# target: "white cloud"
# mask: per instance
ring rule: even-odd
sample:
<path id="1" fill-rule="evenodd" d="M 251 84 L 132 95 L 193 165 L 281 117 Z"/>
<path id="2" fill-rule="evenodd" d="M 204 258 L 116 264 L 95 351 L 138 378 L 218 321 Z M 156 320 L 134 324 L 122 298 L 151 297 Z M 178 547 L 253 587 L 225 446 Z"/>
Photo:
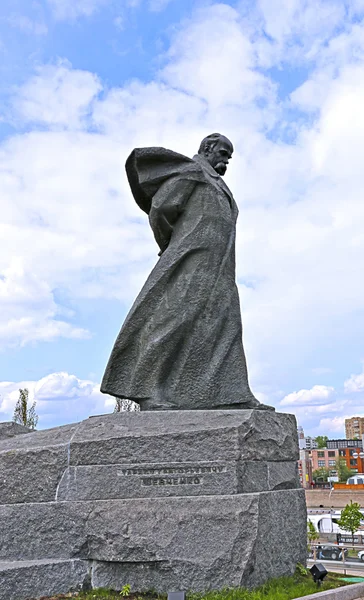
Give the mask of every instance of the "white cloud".
<path id="1" fill-rule="evenodd" d="M 332 418 L 326 417 L 320 420 L 319 427 L 321 431 L 326 432 L 328 431 L 334 437 L 336 437 L 335 434 L 344 437 L 343 433 L 345 426 L 345 417 L 336 416 Z"/>
<path id="2" fill-rule="evenodd" d="M 351 393 L 364 392 L 364 362 L 363 364 L 363 372 L 359 374 L 352 374 L 344 383 L 344 388 L 346 393 Z"/>
<path id="3" fill-rule="evenodd" d="M 112 412 L 115 405 L 115 398 L 101 393 L 98 384 L 92 381 L 79 379 L 74 375 L 63 372 L 49 374 L 38 381 L 0 382 L 0 421 L 11 420 L 16 402 L 19 396 L 19 389 L 27 388 L 29 392 L 29 403 L 36 401 L 36 411 L 39 416 L 38 428 L 42 429 L 57 424 L 63 424 L 78 421 L 94 415 Z"/>
<path id="4" fill-rule="evenodd" d="M 108 4 L 111 0 L 47 0 L 54 13 L 57 20 L 73 20 L 82 17 L 88 17 L 104 6 Z"/>
<path id="5" fill-rule="evenodd" d="M 165 9 L 173 0 L 149 0 L 149 9 L 153 12 L 159 12 Z"/>
<path id="6" fill-rule="evenodd" d="M 39 35 L 46 35 L 48 32 L 48 28 L 44 22 L 33 20 L 26 16 L 17 14 L 13 14 L 8 18 L 8 22 L 10 26 L 28 34 Z"/>
<path id="7" fill-rule="evenodd" d="M 334 393 L 334 388 L 330 386 L 319 385 L 315 385 L 311 390 L 304 389 L 297 391 L 291 393 L 284 397 L 280 404 L 282 406 L 295 406 L 318 405 L 323 405 L 327 406 L 327 401 Z"/>
<path id="8" fill-rule="evenodd" d="M 293 61 L 301 63 L 316 56 L 332 35 L 337 27 L 341 26 L 346 16 L 346 10 L 342 0 L 334 0 L 330 2 L 323 0 L 277 0 L 273 3 L 269 0 L 258 0 L 255 9 L 261 20 L 261 26 L 272 41 L 268 51 L 273 59 L 279 62 L 288 62 Z M 266 52 L 265 57 L 269 59 Z"/>
<path id="9" fill-rule="evenodd" d="M 50 65 L 39 67 L 36 74 L 23 86 L 19 89 L 15 99 L 15 107 L 19 116 L 23 121 L 46 125 L 52 127 L 63 128 L 75 130 L 86 126 L 86 118 L 93 100 L 101 90 L 101 85 L 97 77 L 89 72 L 71 69 L 66 60 L 57 65 Z"/>
<path id="10" fill-rule="evenodd" d="M 84 338 L 89 336 L 87 331 L 55 317 L 62 312 L 62 308 L 56 305 L 49 285 L 30 272 L 24 270 L 21 260 L 14 259 L 9 267 L 0 274 L 0 351 L 11 345 L 18 345 L 22 346 L 30 342 L 39 341 L 51 341 L 59 337 L 74 338 Z"/>
<path id="11" fill-rule="evenodd" d="M 2 176 L 0 180 L 2 211 L 0 269 L 7 269 L 12 255 L 21 255 L 25 271 L 52 290 L 61 287 L 73 299 L 114 297 L 130 304 L 156 258 L 156 248 L 146 219 L 135 206 L 125 180 L 122 164 L 133 146 L 162 145 L 192 156 L 204 134 L 219 130 L 232 138 L 236 149 L 227 177 L 242 211 L 238 224 L 237 265 L 242 301 L 246 348 L 253 387 L 266 401 L 288 385 L 286 380 L 305 364 L 309 375 L 321 359 L 332 371 L 328 348 L 337 348 L 337 354 L 354 341 L 361 342 L 364 332 L 362 313 L 363 284 L 357 269 L 364 261 L 362 223 L 364 219 L 362 153 L 364 138 L 363 96 L 364 37 L 361 23 L 345 27 L 340 34 L 332 33 L 342 20 L 341 3 L 282 1 L 274 23 L 270 18 L 270 3 L 260 1 L 260 18 L 254 21 L 224 4 L 204 7 L 176 29 L 156 79 L 147 83 L 133 81 L 100 93 L 101 83 L 95 74 L 71 68 L 67 63 L 41 68 L 19 92 L 16 104 L 22 119 L 33 126 L 33 132 L 9 139 L 1 148 Z M 317 386 L 287 395 L 280 406 L 291 406 L 313 428 L 324 410 L 332 418 L 332 411 L 356 410 L 355 404 L 346 404 L 331 392 L 334 386 Z M 294 60 L 298 55 L 311 74 L 288 102 L 279 100 L 274 82 L 259 69 L 267 65 L 281 66 L 283 60 Z M 300 118 L 293 126 L 286 123 L 286 109 L 300 110 Z M 276 140 L 277 131 L 295 133 L 295 143 Z M 263 43 L 262 23 L 272 39 Z M 224 44 L 212 43 L 223 38 Z"/>
<path id="12" fill-rule="evenodd" d="M 257 98 L 262 97 L 274 104 L 274 87 L 268 79 L 255 70 L 257 63 L 254 48 L 239 22 L 239 14 L 232 8 L 224 4 L 217 4 L 208 10 L 204 9 L 196 13 L 193 19 L 178 32 L 166 57 L 168 62 L 160 74 L 161 78 L 167 85 L 202 99 L 206 104 L 205 109 L 210 110 L 217 122 L 224 121 L 218 113 L 227 111 L 244 116 L 244 110 L 248 105 L 250 119 L 259 113 L 259 122 L 265 111 L 254 111 L 254 103 Z M 223 43 L 212 43 L 212 39 L 223 40 Z M 236 112 L 231 108 L 236 107 Z"/>

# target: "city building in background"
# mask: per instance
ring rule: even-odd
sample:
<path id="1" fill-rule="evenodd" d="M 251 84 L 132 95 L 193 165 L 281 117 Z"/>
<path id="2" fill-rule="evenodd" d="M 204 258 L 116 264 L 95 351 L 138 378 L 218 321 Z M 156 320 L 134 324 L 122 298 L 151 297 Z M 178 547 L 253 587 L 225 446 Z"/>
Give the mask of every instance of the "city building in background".
<path id="1" fill-rule="evenodd" d="M 302 487 L 306 488 L 310 488 L 313 480 L 313 472 L 321 468 L 329 469 L 329 480 L 333 481 L 337 481 L 337 458 L 344 459 L 347 467 L 353 474 L 360 473 L 364 473 L 364 431 L 359 438 L 343 439 L 335 439 L 327 440 L 326 444 L 326 448 L 319 448 L 315 438 L 305 435 L 304 431 L 302 426 L 297 426 L 297 433 L 299 444 L 299 455 L 298 466 L 299 476 Z M 346 422 L 354 422 L 360 419 L 364 422 L 364 418 L 353 417 L 352 419 L 347 419 Z M 357 428 L 357 422 L 353 425 Z"/>
<path id="2" fill-rule="evenodd" d="M 333 439 L 327 441 L 327 448 L 330 449 L 334 449 L 347 448 L 354 449 L 354 448 L 362 450 L 363 448 L 363 440 L 361 439 Z"/>
<path id="3" fill-rule="evenodd" d="M 336 472 L 336 461 L 339 455 L 339 448 L 333 449 L 324 448 L 326 449 L 315 449 L 311 450 L 312 472 L 320 468 L 325 468 Z"/>
<path id="4" fill-rule="evenodd" d="M 297 432 L 299 443 L 299 449 L 302 450 L 310 450 L 318 447 L 318 445 L 315 439 L 309 436 L 306 437 L 302 426 L 298 426 L 297 428 Z"/>
<path id="5" fill-rule="evenodd" d="M 361 439 L 364 434 L 364 417 L 352 417 L 345 420 L 345 431 L 346 439 L 351 440 L 357 438 Z"/>
<path id="6" fill-rule="evenodd" d="M 312 481 L 312 464 L 310 456 L 310 452 L 308 450 L 300 449 L 300 458 L 298 462 L 298 469 L 301 486 L 304 488 L 310 488 Z"/>
<path id="7" fill-rule="evenodd" d="M 339 453 L 339 457 L 345 459 L 347 467 L 351 470 L 356 473 L 364 473 L 364 464 L 363 441 L 362 439 L 339 439 L 335 440 L 327 440 L 327 448 L 332 450 L 337 449 Z"/>

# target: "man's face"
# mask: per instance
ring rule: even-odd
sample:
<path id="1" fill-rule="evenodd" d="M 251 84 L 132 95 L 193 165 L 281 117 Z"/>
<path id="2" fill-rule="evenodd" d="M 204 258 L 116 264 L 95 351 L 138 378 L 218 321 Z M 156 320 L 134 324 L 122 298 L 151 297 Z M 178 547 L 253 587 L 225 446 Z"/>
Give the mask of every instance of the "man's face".
<path id="1" fill-rule="evenodd" d="M 227 138 L 222 137 L 214 147 L 214 148 L 207 153 L 206 157 L 208 161 L 215 170 L 219 175 L 224 176 L 225 172 L 226 172 L 228 163 L 232 156 L 233 150 L 232 144 L 230 142 Z"/>

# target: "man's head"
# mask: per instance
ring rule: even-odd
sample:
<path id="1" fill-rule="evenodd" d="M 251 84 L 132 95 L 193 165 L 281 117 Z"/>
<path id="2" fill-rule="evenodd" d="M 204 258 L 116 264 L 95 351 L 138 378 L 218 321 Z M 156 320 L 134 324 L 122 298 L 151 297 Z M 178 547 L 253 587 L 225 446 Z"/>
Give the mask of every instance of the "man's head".
<path id="1" fill-rule="evenodd" d="M 202 140 L 198 153 L 206 159 L 219 175 L 223 176 L 225 174 L 230 157 L 231 158 L 234 149 L 232 143 L 224 136 L 218 133 L 215 133 L 208 136 Z"/>

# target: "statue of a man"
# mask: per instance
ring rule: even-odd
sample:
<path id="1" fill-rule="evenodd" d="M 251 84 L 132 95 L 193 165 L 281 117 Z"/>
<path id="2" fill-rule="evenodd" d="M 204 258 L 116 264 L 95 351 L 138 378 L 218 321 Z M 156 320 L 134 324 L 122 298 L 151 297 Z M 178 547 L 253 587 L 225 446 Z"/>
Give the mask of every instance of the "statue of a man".
<path id="1" fill-rule="evenodd" d="M 211 409 L 263 409 L 270 408 L 258 402 L 250 390 L 242 339 L 242 326 L 238 291 L 235 280 L 235 238 L 238 209 L 231 192 L 222 179 L 233 153 L 233 144 L 221 134 L 211 134 L 202 141 L 197 155 L 191 159 L 163 148 L 143 148 L 133 150 L 126 163 L 126 172 L 135 201 L 149 216 L 149 222 L 160 250 L 158 261 L 133 305 L 116 340 L 102 382 L 101 391 L 119 398 L 135 400 L 142 410 Z"/>

